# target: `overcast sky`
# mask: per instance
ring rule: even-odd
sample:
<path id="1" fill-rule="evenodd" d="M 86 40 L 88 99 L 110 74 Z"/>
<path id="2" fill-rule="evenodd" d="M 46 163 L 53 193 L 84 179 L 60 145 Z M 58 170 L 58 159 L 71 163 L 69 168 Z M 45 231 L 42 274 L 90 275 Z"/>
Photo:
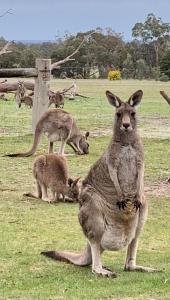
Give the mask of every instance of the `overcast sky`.
<path id="1" fill-rule="evenodd" d="M 0 16 L 8 9 L 12 9 L 13 14 L 8 14 L 1 18 L 0 19 L 0 36 L 4 36 L 8 40 L 54 40 L 56 35 L 62 37 L 65 31 L 72 33 L 82 32 L 99 27 L 105 28 L 110 26 L 115 32 L 122 33 L 125 40 L 131 40 L 131 30 L 136 22 L 143 22 L 146 18 L 147 14 L 153 12 L 157 17 L 161 17 L 164 22 L 170 22 L 170 0 L 0 0 Z"/>

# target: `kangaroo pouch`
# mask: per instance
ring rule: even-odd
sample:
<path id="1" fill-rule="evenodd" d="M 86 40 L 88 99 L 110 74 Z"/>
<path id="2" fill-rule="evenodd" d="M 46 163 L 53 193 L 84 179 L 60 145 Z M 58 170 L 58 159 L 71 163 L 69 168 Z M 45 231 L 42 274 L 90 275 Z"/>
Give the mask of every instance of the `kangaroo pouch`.
<path id="1" fill-rule="evenodd" d="M 106 250 L 116 251 L 121 249 L 125 247 L 130 244 L 130 243 L 135 236 L 137 226 L 138 222 L 138 213 L 136 213 L 132 219 L 127 221 L 127 222 L 120 219 L 118 221 L 117 217 L 113 218 L 112 217 L 112 222 L 105 224 L 105 230 L 101 240 L 101 247 Z"/>

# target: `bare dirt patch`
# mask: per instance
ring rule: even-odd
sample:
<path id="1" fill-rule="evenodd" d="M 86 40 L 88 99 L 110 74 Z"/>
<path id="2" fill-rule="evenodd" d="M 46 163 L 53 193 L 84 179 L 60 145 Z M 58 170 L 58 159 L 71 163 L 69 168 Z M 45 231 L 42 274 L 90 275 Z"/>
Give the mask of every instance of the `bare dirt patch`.
<path id="1" fill-rule="evenodd" d="M 5 129 L 7 128 L 2 128 L 1 126 L 0 131 L 0 136 L 5 136 L 9 134 L 9 130 Z"/>
<path id="2" fill-rule="evenodd" d="M 149 184 L 145 186 L 145 192 L 146 194 L 150 194 L 157 197 L 170 197 L 170 179 L 167 180 L 167 181 L 151 184 L 149 186 Z"/>
<path id="3" fill-rule="evenodd" d="M 163 139 L 170 138 L 170 118 L 149 117 L 148 117 L 140 117 L 139 120 L 138 124 L 140 135 L 143 137 L 152 138 L 156 138 Z M 90 132 L 90 134 L 92 137 L 103 136 L 111 136 L 112 134 L 112 126 L 108 126 L 106 127 L 101 127 Z"/>
<path id="4" fill-rule="evenodd" d="M 163 118 L 156 116 L 152 117 L 141 117 L 139 120 L 139 131 L 142 137 L 152 138 L 156 138 L 163 139 L 170 138 L 170 118 Z"/>

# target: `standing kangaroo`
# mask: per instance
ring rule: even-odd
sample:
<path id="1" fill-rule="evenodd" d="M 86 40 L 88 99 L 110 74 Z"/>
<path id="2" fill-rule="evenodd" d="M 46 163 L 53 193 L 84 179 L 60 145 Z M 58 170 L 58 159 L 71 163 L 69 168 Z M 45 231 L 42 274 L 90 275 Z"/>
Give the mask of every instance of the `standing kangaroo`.
<path id="1" fill-rule="evenodd" d="M 5 156 L 16 157 L 27 157 L 33 155 L 35 152 L 39 143 L 41 134 L 44 133 L 47 137 L 49 141 L 49 147 L 48 152 L 53 154 L 53 143 L 56 141 L 61 141 L 61 145 L 59 151 L 59 155 L 64 155 L 64 150 L 66 143 L 78 154 L 89 154 L 89 145 L 87 142 L 87 137 L 89 136 L 89 132 L 86 132 L 85 136 L 83 136 L 77 126 L 75 121 L 71 115 L 67 112 L 61 109 L 51 109 L 44 113 L 38 122 L 36 126 L 32 148 L 27 152 L 24 153 L 8 154 Z"/>
<path id="2" fill-rule="evenodd" d="M 42 198 L 42 200 L 49 202 L 58 202 L 60 194 L 62 194 L 64 202 L 66 194 L 70 202 L 78 202 L 79 192 L 79 188 L 77 184 L 80 178 L 73 180 L 70 178 L 68 178 L 68 170 L 67 163 L 66 159 L 62 156 L 57 155 L 53 154 L 49 154 L 45 155 L 41 155 L 36 158 L 33 167 L 33 174 L 36 181 L 36 194 L 27 193 L 23 195 L 36 198 Z M 47 189 L 49 188 L 52 192 L 52 196 L 53 197 L 49 198 Z"/>
<path id="3" fill-rule="evenodd" d="M 24 98 L 26 90 L 24 86 L 24 81 L 19 81 L 18 84 L 17 90 L 15 94 L 15 99 L 17 104 L 20 109 L 21 106 L 21 99 Z"/>
<path id="4" fill-rule="evenodd" d="M 83 182 L 80 197 L 80 208 L 78 217 L 84 233 L 87 239 L 87 247 L 81 254 L 77 254 L 70 252 L 60 252 L 52 251 L 42 252 L 42 254 L 57 260 L 69 262 L 80 266 L 84 266 L 92 264 L 92 272 L 105 276 L 117 276 L 112 271 L 102 266 L 101 255 L 104 250 L 110 250 L 114 251 L 119 250 L 127 246 L 127 254 L 125 264 L 125 271 L 141 271 L 152 272 L 157 270 L 147 267 L 136 265 L 136 261 L 137 243 L 139 235 L 147 218 L 147 203 L 144 197 L 143 190 L 144 164 L 143 146 L 137 133 L 137 124 L 135 106 L 140 103 L 143 93 L 140 89 L 131 96 L 127 102 L 123 102 L 117 96 L 106 90 L 106 95 L 110 104 L 116 108 L 116 112 L 112 139 L 107 149 L 90 170 Z"/>
<path id="5" fill-rule="evenodd" d="M 51 92 L 49 95 L 49 108 L 53 103 L 55 106 L 55 108 L 61 108 L 59 107 L 63 108 L 64 106 L 64 95 L 62 93 L 58 92 L 54 93 L 56 92 Z"/>

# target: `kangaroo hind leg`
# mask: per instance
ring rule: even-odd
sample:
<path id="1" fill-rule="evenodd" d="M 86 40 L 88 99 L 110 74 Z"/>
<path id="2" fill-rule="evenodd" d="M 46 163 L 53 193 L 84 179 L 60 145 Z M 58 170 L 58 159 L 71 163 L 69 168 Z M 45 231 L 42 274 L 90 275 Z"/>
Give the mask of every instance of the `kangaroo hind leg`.
<path id="1" fill-rule="evenodd" d="M 145 221 L 147 217 L 147 204 L 145 203 L 142 207 L 139 212 L 139 217 L 138 226 L 136 232 L 136 234 L 134 238 L 128 246 L 127 253 L 124 270 L 126 271 L 130 271 L 149 272 L 158 272 L 161 271 L 150 267 L 145 267 L 140 265 L 136 265 L 136 259 L 138 242 L 138 238 L 140 233 L 143 228 Z"/>
<path id="2" fill-rule="evenodd" d="M 53 153 L 53 142 L 49 142 L 48 153 L 49 154 Z"/>
<path id="3" fill-rule="evenodd" d="M 115 273 L 114 273 L 110 270 L 102 266 L 101 257 L 101 248 L 99 243 L 95 242 L 91 242 L 90 245 L 91 245 L 92 259 L 92 273 L 99 274 L 97 275 L 102 275 L 104 277 L 117 277 Z"/>

